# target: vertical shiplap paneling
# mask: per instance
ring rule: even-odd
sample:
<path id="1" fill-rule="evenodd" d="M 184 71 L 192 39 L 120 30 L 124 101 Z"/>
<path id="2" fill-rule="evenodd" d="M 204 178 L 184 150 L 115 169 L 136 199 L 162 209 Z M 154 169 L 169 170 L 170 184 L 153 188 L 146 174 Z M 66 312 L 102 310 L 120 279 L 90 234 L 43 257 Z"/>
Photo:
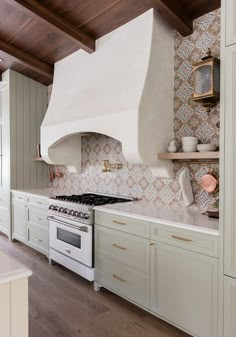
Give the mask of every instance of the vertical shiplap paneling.
<path id="1" fill-rule="evenodd" d="M 30 105 L 30 113 L 31 117 L 30 122 L 30 132 L 29 136 L 30 144 L 30 150 L 33 160 L 35 156 L 36 158 L 36 153 L 37 135 L 36 114 L 36 101 L 37 97 L 36 92 L 36 83 L 37 82 L 33 81 L 30 84 L 30 97 L 29 101 Z M 32 188 L 37 186 L 36 172 L 37 168 L 37 163 L 34 161 L 32 161 L 30 176 L 31 178 L 31 186 Z"/>
<path id="2" fill-rule="evenodd" d="M 16 73 L 16 91 L 17 89 L 16 101 L 17 105 L 16 106 L 16 121 L 17 125 L 16 132 L 16 152 L 17 150 L 16 156 L 17 160 L 15 164 L 17 182 L 16 183 L 16 188 L 19 189 L 24 187 L 24 131 L 25 133 L 24 126 L 24 78 L 20 74 Z"/>
<path id="3" fill-rule="evenodd" d="M 9 186 L 12 189 L 37 188 L 47 187 L 48 183 L 47 176 L 47 164 L 35 162 L 34 158 L 36 157 L 36 144 L 40 143 L 40 128 L 47 106 L 47 87 L 11 70 L 9 70 L 2 75 L 9 82 L 9 89 L 7 89 L 7 93 L 9 96 L 9 105 L 8 112 L 10 116 L 10 136 L 7 141 L 9 143 L 9 147 L 7 151 L 10 158 L 9 168 L 4 170 L 9 172 L 10 178 L 11 180 Z M 8 108 L 6 102 L 4 105 L 5 109 Z"/>
<path id="4" fill-rule="evenodd" d="M 42 123 L 47 109 L 48 103 L 48 90 L 46 86 L 42 85 L 41 84 L 42 90 L 42 110 L 41 121 L 40 125 L 41 126 Z M 42 163 L 43 174 L 42 183 L 42 187 L 44 187 L 48 186 L 48 166 L 46 163 Z M 41 143 L 40 131 L 40 127 L 39 128 L 39 133 L 40 141 Z"/>
<path id="5" fill-rule="evenodd" d="M 40 126 L 41 125 L 42 121 L 42 110 L 43 106 L 42 101 L 43 94 L 42 90 L 42 86 L 38 83 L 37 82 L 36 91 L 37 89 L 36 96 L 36 125 L 38 125 L 39 127 L 37 127 L 36 143 L 40 143 Z M 37 187 L 42 187 L 43 175 L 43 163 L 39 163 L 41 162 L 37 163 L 36 177 L 37 181 Z"/>
<path id="6" fill-rule="evenodd" d="M 16 76 L 16 72 L 9 70 L 8 77 L 9 75 L 8 83 L 9 81 L 9 87 L 8 91 L 9 99 L 9 107 L 10 129 L 9 150 L 10 163 L 9 161 L 10 188 L 16 188 L 17 182 L 17 164 L 16 166 L 17 160 L 17 119 L 16 115 L 17 109 L 17 101 L 16 96 L 17 98 Z"/>
<path id="7" fill-rule="evenodd" d="M 30 176 L 31 164 L 33 160 L 30 149 L 30 137 L 29 139 L 30 131 L 30 122 L 31 118 L 30 109 L 30 80 L 24 76 L 23 80 L 24 86 L 23 100 L 24 100 L 23 121 L 24 126 L 23 143 L 23 149 L 24 149 L 23 153 L 24 159 L 23 157 L 24 165 L 24 188 L 30 188 Z"/>

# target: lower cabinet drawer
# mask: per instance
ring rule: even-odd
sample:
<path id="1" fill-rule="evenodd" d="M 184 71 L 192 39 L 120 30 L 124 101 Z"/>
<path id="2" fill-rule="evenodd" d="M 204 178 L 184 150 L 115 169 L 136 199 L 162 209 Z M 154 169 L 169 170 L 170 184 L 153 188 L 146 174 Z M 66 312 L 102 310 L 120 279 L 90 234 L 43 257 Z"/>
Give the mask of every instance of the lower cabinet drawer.
<path id="1" fill-rule="evenodd" d="M 48 228 L 48 222 L 47 218 L 48 214 L 47 211 L 34 207 L 29 207 L 28 210 L 28 221 L 32 223 L 34 223 L 41 226 Z"/>
<path id="2" fill-rule="evenodd" d="M 95 224 L 128 233 L 147 238 L 149 238 L 149 222 L 135 218 L 121 215 L 120 214 L 116 214 L 100 211 L 95 211 Z"/>
<path id="3" fill-rule="evenodd" d="M 28 198 L 27 194 L 21 193 L 13 192 L 13 202 L 24 202 L 26 204 L 28 200 Z"/>
<path id="4" fill-rule="evenodd" d="M 197 232 L 189 230 L 175 228 L 170 226 L 166 226 L 152 223 L 151 226 L 151 240 L 159 241 L 160 242 L 165 243 L 181 248 L 187 249 L 191 251 L 198 252 L 208 256 L 217 257 L 219 256 L 219 247 L 218 249 L 219 241 L 219 235 L 211 235 Z"/>
<path id="5" fill-rule="evenodd" d="M 149 240 L 144 238 L 139 237 L 104 227 L 96 225 L 95 228 L 95 254 L 102 255 L 106 257 L 110 258 L 134 268 L 144 272 L 149 273 Z"/>
<path id="6" fill-rule="evenodd" d="M 43 209 L 47 210 L 49 205 L 48 198 L 44 197 L 36 196 L 29 194 L 29 199 L 28 201 L 30 206 L 33 206 L 43 208 Z"/>
<path id="7" fill-rule="evenodd" d="M 150 283 L 149 275 L 137 270 L 105 257 L 100 255 L 96 255 L 95 262 L 95 280 L 106 287 L 134 302 L 147 308 L 149 308 L 149 281 Z"/>
<path id="8" fill-rule="evenodd" d="M 37 227 L 38 226 L 34 226 L 30 225 L 28 228 L 28 243 L 37 249 L 43 252 L 47 252 L 49 248 L 49 235 L 48 231 Z"/>

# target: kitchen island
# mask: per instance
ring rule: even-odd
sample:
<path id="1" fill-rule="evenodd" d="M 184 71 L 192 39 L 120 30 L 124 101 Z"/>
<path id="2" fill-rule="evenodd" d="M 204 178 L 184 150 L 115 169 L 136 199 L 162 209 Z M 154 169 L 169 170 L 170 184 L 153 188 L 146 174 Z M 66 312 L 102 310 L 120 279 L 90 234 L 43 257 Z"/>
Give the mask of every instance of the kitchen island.
<path id="1" fill-rule="evenodd" d="M 31 270 L 26 267 L 12 258 L 0 251 L 0 318 L 1 336 L 8 337 L 28 337 L 28 277 L 32 275 Z"/>

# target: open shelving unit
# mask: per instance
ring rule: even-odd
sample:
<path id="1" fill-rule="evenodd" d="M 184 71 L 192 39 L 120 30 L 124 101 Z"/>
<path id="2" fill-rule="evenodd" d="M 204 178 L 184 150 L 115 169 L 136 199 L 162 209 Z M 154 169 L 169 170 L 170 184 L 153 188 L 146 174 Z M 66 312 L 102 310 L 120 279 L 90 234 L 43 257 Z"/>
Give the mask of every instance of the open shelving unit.
<path id="1" fill-rule="evenodd" d="M 219 160 L 219 152 L 217 151 L 214 151 L 210 152 L 187 152 L 167 153 L 159 153 L 158 155 L 158 159 L 161 160 Z"/>

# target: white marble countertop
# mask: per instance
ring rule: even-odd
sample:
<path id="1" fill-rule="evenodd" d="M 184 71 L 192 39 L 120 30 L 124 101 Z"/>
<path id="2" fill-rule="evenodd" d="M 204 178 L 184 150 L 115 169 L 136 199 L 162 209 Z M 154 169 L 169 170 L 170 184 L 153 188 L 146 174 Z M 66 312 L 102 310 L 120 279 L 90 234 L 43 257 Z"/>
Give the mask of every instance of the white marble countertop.
<path id="1" fill-rule="evenodd" d="M 32 274 L 31 270 L 15 260 L 4 253 L 0 251 L 0 284 L 2 284 L 14 281 L 23 278 L 31 276 Z"/>
<path id="2" fill-rule="evenodd" d="M 41 189 L 32 189 L 16 190 L 12 190 L 10 191 L 15 192 L 27 194 L 31 194 L 36 196 L 41 197 L 49 198 L 55 196 L 55 193 L 57 192 L 53 192 L 50 188 L 45 188 Z"/>
<path id="3" fill-rule="evenodd" d="M 133 201 L 135 202 L 130 202 L 113 204 L 101 206 L 97 206 L 93 209 L 126 216 L 133 217 L 151 222 L 159 222 L 162 224 L 176 227 L 184 229 L 188 229 L 199 232 L 215 235 L 219 235 L 219 220 L 217 219 L 208 218 L 208 216 L 201 214 L 200 210 L 196 205 L 185 208 L 159 208 L 153 204 L 140 201 Z"/>

